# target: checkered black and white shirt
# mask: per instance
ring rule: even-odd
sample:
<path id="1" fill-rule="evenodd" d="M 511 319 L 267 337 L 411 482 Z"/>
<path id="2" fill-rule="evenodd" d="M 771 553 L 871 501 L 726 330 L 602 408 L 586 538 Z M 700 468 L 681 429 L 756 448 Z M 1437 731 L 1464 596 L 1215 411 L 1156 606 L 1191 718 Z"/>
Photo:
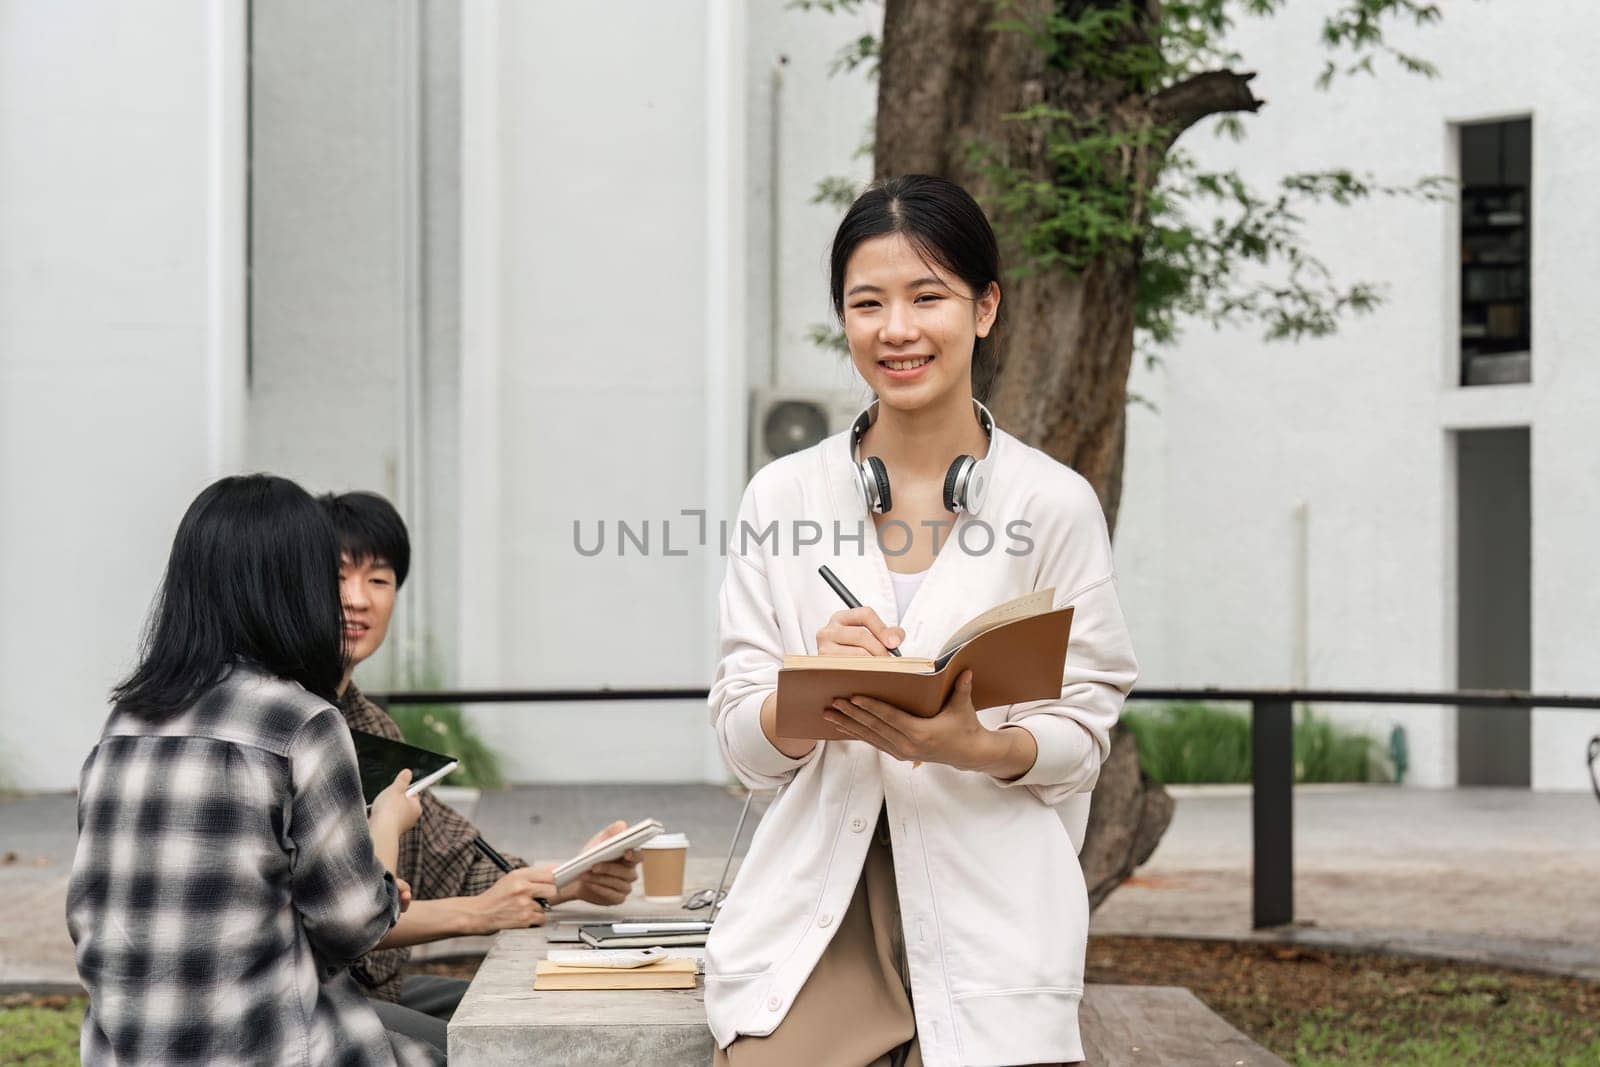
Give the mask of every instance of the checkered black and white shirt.
<path id="1" fill-rule="evenodd" d="M 67 916 L 79 973 L 90 998 L 80 1037 L 84 1064 L 234 1064 L 361 1065 L 432 1060 L 402 1038 L 394 1044 L 347 969 L 386 933 L 399 916 L 398 889 L 373 852 L 351 739 L 339 711 L 296 685 L 241 666 L 177 717 L 154 724 L 114 709 L 82 772 L 79 800 L 79 839 L 68 890 Z"/>

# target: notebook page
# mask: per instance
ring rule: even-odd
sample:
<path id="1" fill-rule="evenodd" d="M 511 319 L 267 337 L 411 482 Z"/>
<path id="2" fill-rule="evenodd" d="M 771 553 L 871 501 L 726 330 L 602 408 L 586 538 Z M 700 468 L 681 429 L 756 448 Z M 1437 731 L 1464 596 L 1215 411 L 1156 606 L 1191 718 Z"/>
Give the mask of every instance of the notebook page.
<path id="1" fill-rule="evenodd" d="M 977 635 L 1002 623 L 1043 613 L 1052 610 L 1055 590 L 1052 586 L 1013 599 L 988 610 L 964 624 L 942 647 L 935 660 L 941 664 L 949 654 Z"/>

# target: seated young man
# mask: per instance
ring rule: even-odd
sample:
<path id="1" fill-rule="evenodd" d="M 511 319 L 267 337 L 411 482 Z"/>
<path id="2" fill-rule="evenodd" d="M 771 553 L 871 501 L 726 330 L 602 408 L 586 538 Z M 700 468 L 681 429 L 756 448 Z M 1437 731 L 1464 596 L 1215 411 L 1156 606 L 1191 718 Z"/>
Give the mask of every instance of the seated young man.
<path id="1" fill-rule="evenodd" d="M 446 1024 L 467 987 L 466 981 L 434 976 L 401 976 L 411 945 L 453 937 L 537 925 L 545 921 L 541 898 L 553 905 L 576 898 L 602 905 L 620 904 L 628 895 L 637 876 L 637 856 L 631 852 L 620 862 L 597 865 L 564 891 L 554 888 L 552 867 L 530 867 L 514 856 L 506 857 L 515 869 L 506 874 L 473 847 L 478 832 L 471 822 L 424 792 L 420 820 L 401 840 L 397 875 L 410 884 L 414 901 L 379 948 L 361 959 L 352 971 L 374 1002 L 387 1027 L 444 1047 Z M 398 591 L 408 575 L 410 550 L 408 532 L 398 512 L 383 498 L 368 492 L 324 495 L 320 500 L 339 535 L 341 600 L 349 659 L 339 693 L 339 706 L 350 728 L 400 740 L 401 734 L 392 717 L 364 696 L 350 678 L 355 666 L 373 655 L 385 639 Z M 591 844 L 622 831 L 627 825 L 619 820 L 595 835 Z"/>

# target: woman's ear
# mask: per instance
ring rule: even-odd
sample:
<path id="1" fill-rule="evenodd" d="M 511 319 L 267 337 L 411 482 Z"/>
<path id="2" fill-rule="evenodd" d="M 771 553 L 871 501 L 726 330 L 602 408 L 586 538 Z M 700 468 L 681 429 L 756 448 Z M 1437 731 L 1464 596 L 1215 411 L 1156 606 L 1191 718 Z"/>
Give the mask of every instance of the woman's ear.
<path id="1" fill-rule="evenodd" d="M 998 282 L 991 282 L 974 304 L 977 315 L 976 336 L 980 338 L 987 337 L 991 331 L 997 318 L 1001 295 Z"/>

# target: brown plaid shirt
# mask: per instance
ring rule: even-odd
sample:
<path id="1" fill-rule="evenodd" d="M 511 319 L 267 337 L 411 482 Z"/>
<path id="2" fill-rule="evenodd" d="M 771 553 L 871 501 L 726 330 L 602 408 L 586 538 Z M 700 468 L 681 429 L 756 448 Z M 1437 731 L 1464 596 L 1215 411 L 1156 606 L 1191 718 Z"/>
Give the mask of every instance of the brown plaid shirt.
<path id="1" fill-rule="evenodd" d="M 415 901 L 478 895 L 490 888 L 504 873 L 477 851 L 472 842 L 480 834 L 473 824 L 427 792 L 423 792 L 421 819 L 401 838 L 398 861 L 398 875 L 410 884 Z M 409 948 L 376 949 L 360 959 L 353 967 L 353 974 L 372 996 L 393 1002 L 399 999 L 401 971 L 410 956 Z M 349 727 L 397 740 L 403 739 L 395 721 L 351 683 L 338 703 Z M 525 861 L 509 854 L 505 856 L 513 866 L 527 866 Z"/>

